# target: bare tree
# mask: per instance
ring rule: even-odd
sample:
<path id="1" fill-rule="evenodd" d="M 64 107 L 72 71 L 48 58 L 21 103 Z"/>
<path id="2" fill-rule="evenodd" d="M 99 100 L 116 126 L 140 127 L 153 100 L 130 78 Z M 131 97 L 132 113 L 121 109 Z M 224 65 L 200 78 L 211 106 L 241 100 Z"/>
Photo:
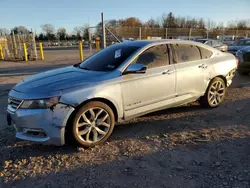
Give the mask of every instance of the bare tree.
<path id="1" fill-rule="evenodd" d="M 163 14 L 162 17 L 162 26 L 165 28 L 175 28 L 179 26 L 177 25 L 175 17 L 173 13 L 171 12 L 169 12 L 168 15 Z"/>
<path id="2" fill-rule="evenodd" d="M 123 26 L 135 27 L 139 27 L 143 25 L 142 24 L 141 20 L 135 17 L 131 17 L 127 18 L 123 20 L 120 21 L 120 25 Z"/>
<path id="3" fill-rule="evenodd" d="M 184 17 L 179 17 L 181 16 L 175 18 L 175 19 L 177 26 L 177 27 L 181 28 L 185 28 L 186 26 L 186 18 Z"/>
<path id="4" fill-rule="evenodd" d="M 207 30 L 211 30 L 215 28 L 216 26 L 216 22 L 210 19 L 209 18 L 206 24 L 206 26 Z"/>
<path id="5" fill-rule="evenodd" d="M 11 33 L 18 34 L 28 34 L 30 31 L 24 26 L 18 26 L 14 27 L 11 31 Z"/>
<path id="6" fill-rule="evenodd" d="M 159 28 L 160 26 L 160 25 L 159 21 L 152 18 L 148 20 L 145 24 L 145 26 L 152 28 Z"/>
<path id="7" fill-rule="evenodd" d="M 243 30 L 248 28 L 247 25 L 247 20 L 239 20 L 237 24 L 237 29 L 242 29 Z"/>
<path id="8" fill-rule="evenodd" d="M 237 27 L 238 21 L 236 20 L 230 20 L 229 22 L 228 20 L 227 27 L 227 28 L 232 29 L 236 29 Z"/>
<path id="9" fill-rule="evenodd" d="M 85 28 L 82 26 L 78 26 L 74 28 L 73 31 L 74 35 L 75 35 L 77 40 L 79 40 L 83 38 Z"/>
<path id="10" fill-rule="evenodd" d="M 47 34 L 45 35 L 49 38 L 47 39 L 54 39 L 55 37 L 55 29 L 53 25 L 51 24 L 43 24 L 45 25 L 41 25 L 42 30 Z"/>
<path id="11" fill-rule="evenodd" d="M 10 31 L 8 29 L 4 28 L 0 28 L 0 36 L 3 36 L 11 34 L 10 33 Z"/>
<path id="12" fill-rule="evenodd" d="M 62 27 L 57 30 L 57 34 L 60 40 L 65 40 L 67 35 L 66 29 Z"/>
<path id="13" fill-rule="evenodd" d="M 224 29 L 224 22 L 222 21 L 218 23 L 216 28 L 222 30 L 220 29 Z"/>
<path id="14" fill-rule="evenodd" d="M 205 23 L 203 19 L 201 17 L 198 21 L 198 28 L 200 29 L 204 29 L 205 27 Z"/>
<path id="15" fill-rule="evenodd" d="M 232 29 L 238 29 L 242 30 L 246 29 L 250 29 L 250 19 L 243 19 L 241 20 L 232 20 L 228 21 L 227 26 L 227 28 Z"/>
<path id="16" fill-rule="evenodd" d="M 250 19 L 248 19 L 246 20 L 247 24 L 247 28 L 250 29 Z"/>

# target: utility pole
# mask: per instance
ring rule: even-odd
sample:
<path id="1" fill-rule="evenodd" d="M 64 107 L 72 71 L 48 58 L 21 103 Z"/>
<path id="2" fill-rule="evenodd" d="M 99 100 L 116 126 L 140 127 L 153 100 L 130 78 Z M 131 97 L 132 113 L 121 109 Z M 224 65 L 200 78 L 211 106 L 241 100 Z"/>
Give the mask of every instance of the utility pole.
<path id="1" fill-rule="evenodd" d="M 142 40 L 142 30 L 140 26 L 139 29 L 139 40 Z"/>
<path id="2" fill-rule="evenodd" d="M 102 47 L 103 49 L 106 48 L 106 37 L 105 26 L 104 19 L 104 15 L 105 14 L 101 13 L 101 17 L 102 27 Z"/>
<path id="3" fill-rule="evenodd" d="M 89 48 L 92 55 L 92 40 L 91 31 L 88 25 L 88 32 L 89 44 Z"/>

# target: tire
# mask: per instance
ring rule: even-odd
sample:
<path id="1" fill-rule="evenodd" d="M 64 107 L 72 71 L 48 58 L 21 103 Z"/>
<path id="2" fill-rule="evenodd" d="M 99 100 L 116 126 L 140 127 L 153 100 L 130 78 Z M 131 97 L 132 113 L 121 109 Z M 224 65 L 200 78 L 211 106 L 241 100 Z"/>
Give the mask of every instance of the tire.
<path id="1" fill-rule="evenodd" d="M 80 108 L 73 119 L 72 132 L 73 137 L 77 144 L 78 145 L 85 147 L 92 147 L 96 145 L 100 144 L 104 142 L 109 138 L 113 131 L 115 123 L 114 113 L 110 107 L 104 103 L 96 101 L 91 101 Z"/>
<path id="2" fill-rule="evenodd" d="M 248 71 L 238 70 L 239 75 L 245 76 L 249 74 L 249 72 Z"/>
<path id="3" fill-rule="evenodd" d="M 217 77 L 212 80 L 211 80 L 204 96 L 201 97 L 199 101 L 201 106 L 207 108 L 215 108 L 219 106 L 223 101 L 225 96 L 226 90 L 227 88 L 225 83 L 224 80 L 218 77 Z M 216 85 L 217 84 L 219 85 Z"/>

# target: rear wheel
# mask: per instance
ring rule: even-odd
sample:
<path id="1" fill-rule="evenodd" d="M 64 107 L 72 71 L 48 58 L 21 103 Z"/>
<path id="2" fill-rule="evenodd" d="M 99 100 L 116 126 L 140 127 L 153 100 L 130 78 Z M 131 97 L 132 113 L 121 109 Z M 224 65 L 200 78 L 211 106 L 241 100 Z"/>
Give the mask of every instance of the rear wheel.
<path id="1" fill-rule="evenodd" d="M 225 96 L 226 90 L 226 85 L 223 79 L 216 77 L 210 83 L 206 91 L 205 95 L 200 98 L 200 101 L 199 101 L 202 107 L 213 108 L 218 107 L 223 101 Z"/>
<path id="2" fill-rule="evenodd" d="M 79 110 L 75 115 L 72 128 L 73 136 L 79 145 L 86 147 L 90 147 L 102 143 L 106 140 L 108 139 L 112 132 L 114 127 L 115 121 L 114 115 L 112 109 L 107 105 L 101 102 L 95 101 L 86 104 L 81 108 Z"/>

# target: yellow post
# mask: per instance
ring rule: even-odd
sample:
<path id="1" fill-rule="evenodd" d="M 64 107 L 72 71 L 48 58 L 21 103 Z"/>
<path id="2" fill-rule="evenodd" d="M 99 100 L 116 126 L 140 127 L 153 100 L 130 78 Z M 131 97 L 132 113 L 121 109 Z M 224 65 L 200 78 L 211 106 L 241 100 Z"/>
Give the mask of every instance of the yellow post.
<path id="1" fill-rule="evenodd" d="M 23 43 L 23 44 L 24 58 L 27 63 L 28 59 L 27 50 L 26 43 Z"/>
<path id="2" fill-rule="evenodd" d="M 3 60 L 4 60 L 4 55 L 2 45 L 0 45 L 0 59 Z"/>
<path id="3" fill-rule="evenodd" d="M 39 43 L 40 48 L 40 52 L 41 60 L 44 60 L 44 55 L 42 42 Z"/>
<path id="4" fill-rule="evenodd" d="M 79 51 L 80 61 L 83 61 L 83 53 L 82 42 L 83 41 L 79 40 Z"/>
<path id="5" fill-rule="evenodd" d="M 98 36 L 96 39 L 96 51 L 100 51 L 100 38 Z"/>

